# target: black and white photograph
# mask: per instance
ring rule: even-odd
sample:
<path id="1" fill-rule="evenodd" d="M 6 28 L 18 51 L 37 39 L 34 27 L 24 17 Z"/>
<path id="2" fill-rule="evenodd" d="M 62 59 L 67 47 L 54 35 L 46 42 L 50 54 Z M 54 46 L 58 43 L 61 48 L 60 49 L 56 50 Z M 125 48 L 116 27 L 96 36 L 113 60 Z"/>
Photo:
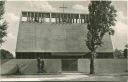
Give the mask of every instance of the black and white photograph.
<path id="1" fill-rule="evenodd" d="M 20 81 L 25 82 L 30 81 L 28 82 L 36 81 L 43 82 L 41 81 L 48 82 L 56 81 L 59 82 L 80 82 L 78 81 L 87 82 L 128 82 L 128 0 L 0 0 L 0 82 L 18 82 Z"/>

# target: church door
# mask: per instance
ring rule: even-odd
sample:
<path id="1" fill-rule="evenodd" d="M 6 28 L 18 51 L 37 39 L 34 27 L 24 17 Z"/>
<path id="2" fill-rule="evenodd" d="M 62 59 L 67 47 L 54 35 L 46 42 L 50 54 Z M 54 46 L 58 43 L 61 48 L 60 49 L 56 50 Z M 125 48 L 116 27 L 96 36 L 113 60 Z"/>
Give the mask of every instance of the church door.
<path id="1" fill-rule="evenodd" d="M 73 71 L 77 71 L 77 66 L 78 62 L 77 59 L 62 59 L 62 71 L 71 71 L 69 72 Z"/>

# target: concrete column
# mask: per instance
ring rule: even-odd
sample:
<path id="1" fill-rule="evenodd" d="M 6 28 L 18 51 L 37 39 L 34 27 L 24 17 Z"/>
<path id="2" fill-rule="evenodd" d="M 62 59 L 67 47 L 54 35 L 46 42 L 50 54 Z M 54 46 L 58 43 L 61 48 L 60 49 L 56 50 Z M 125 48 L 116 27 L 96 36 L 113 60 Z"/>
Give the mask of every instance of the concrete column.
<path id="1" fill-rule="evenodd" d="M 58 17 L 59 17 L 59 24 L 60 22 L 60 13 Z"/>
<path id="2" fill-rule="evenodd" d="M 81 17 L 81 24 L 83 22 Z"/>
<path id="3" fill-rule="evenodd" d="M 34 18 L 33 16 L 34 20 L 33 20 L 35 23 L 35 11 L 34 14 Z"/>
<path id="4" fill-rule="evenodd" d="M 63 23 L 63 14 L 61 14 L 61 23 Z"/>
<path id="5" fill-rule="evenodd" d="M 55 14 L 55 22 L 58 23 L 57 18 L 57 14 Z"/>
<path id="6" fill-rule="evenodd" d="M 60 24 L 62 21 L 62 14 L 60 14 Z"/>
<path id="7" fill-rule="evenodd" d="M 80 13 L 79 15 L 79 24 L 80 22 Z"/>
<path id="8" fill-rule="evenodd" d="M 68 23 L 68 14 L 66 14 L 66 23 Z"/>
<path id="9" fill-rule="evenodd" d="M 37 21 L 39 24 L 39 12 L 37 12 Z"/>
<path id="10" fill-rule="evenodd" d="M 41 12 L 41 24 L 43 21 L 43 14 Z"/>
<path id="11" fill-rule="evenodd" d="M 28 11 L 27 14 L 27 22 L 29 20 L 28 17 Z"/>
<path id="12" fill-rule="evenodd" d="M 31 21 L 32 23 L 34 18 L 33 15 L 35 13 L 31 12 Z"/>
<path id="13" fill-rule="evenodd" d="M 45 22 L 45 14 L 43 12 L 43 22 Z"/>
<path id="14" fill-rule="evenodd" d="M 74 23 L 74 15 L 72 15 L 72 23 Z"/>
<path id="15" fill-rule="evenodd" d="M 30 23 L 31 21 L 32 23 L 32 20 L 31 15 L 32 17 L 31 12 L 29 12 Z"/>
<path id="16" fill-rule="evenodd" d="M 28 20 L 30 23 L 30 12 L 28 12 Z"/>
<path id="17" fill-rule="evenodd" d="M 71 14 L 69 14 L 69 23 L 71 23 Z"/>
<path id="18" fill-rule="evenodd" d="M 39 13 L 39 21 L 41 24 L 41 13 Z"/>
<path id="19" fill-rule="evenodd" d="M 86 23 L 86 14 L 84 17 L 84 23 Z"/>
<path id="20" fill-rule="evenodd" d="M 72 15 L 70 13 L 70 23 L 72 23 Z"/>
<path id="21" fill-rule="evenodd" d="M 76 18 L 76 24 L 77 22 L 77 14 L 75 18 Z"/>
<path id="22" fill-rule="evenodd" d="M 51 12 L 50 15 L 49 21 L 51 24 Z"/>
<path id="23" fill-rule="evenodd" d="M 69 14 L 67 14 L 67 23 L 69 23 Z"/>

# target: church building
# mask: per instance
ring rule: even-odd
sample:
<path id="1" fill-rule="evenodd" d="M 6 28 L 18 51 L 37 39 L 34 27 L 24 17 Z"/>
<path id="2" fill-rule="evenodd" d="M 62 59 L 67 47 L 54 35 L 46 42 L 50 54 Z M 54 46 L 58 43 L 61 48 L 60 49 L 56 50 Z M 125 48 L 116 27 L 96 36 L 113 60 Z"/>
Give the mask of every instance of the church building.
<path id="1" fill-rule="evenodd" d="M 39 57 L 43 59 L 49 59 L 49 61 L 50 63 L 50 60 L 55 59 L 59 61 L 61 66 L 61 70 L 64 71 L 76 71 L 80 70 L 79 67 L 79 65 L 83 65 L 77 60 L 82 59 L 89 58 L 88 55 L 89 51 L 86 45 L 85 39 L 86 40 L 88 30 L 87 29 L 87 25 L 86 20 L 87 14 L 83 13 L 67 12 L 48 12 L 26 11 L 22 11 L 20 20 L 19 24 L 19 28 L 17 40 L 16 51 L 16 58 L 19 59 L 35 59 Z M 104 44 L 103 46 L 98 48 L 97 50 L 98 56 L 97 54 L 97 58 L 113 58 L 113 48 L 111 38 L 109 34 L 107 36 L 106 34 L 103 40 Z"/>

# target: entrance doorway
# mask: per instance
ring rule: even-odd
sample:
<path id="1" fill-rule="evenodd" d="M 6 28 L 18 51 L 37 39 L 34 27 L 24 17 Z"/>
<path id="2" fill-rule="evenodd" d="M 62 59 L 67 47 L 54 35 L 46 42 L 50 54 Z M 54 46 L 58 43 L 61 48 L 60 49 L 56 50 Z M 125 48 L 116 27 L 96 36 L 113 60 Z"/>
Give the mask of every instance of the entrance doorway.
<path id="1" fill-rule="evenodd" d="M 77 67 L 78 62 L 77 59 L 62 59 L 62 71 L 65 71 L 70 72 L 68 71 L 73 72 L 77 71 L 78 67 L 77 69 L 78 65 Z"/>

